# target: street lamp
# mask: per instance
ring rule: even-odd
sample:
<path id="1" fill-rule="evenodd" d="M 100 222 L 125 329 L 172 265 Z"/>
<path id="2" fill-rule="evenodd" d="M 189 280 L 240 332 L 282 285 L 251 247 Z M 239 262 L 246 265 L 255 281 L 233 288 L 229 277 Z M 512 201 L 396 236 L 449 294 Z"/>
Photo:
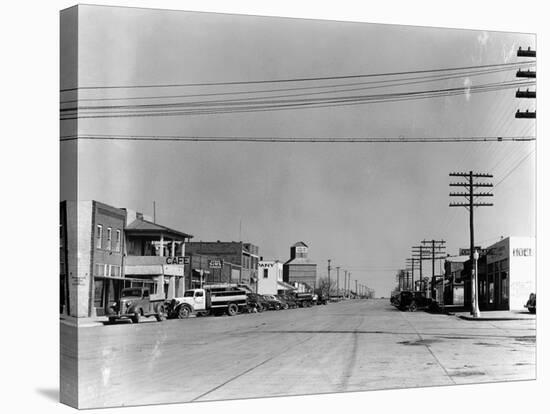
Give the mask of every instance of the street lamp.
<path id="1" fill-rule="evenodd" d="M 478 288 L 478 265 L 479 253 L 476 249 L 473 254 L 474 264 L 474 268 L 472 284 L 472 315 L 475 319 L 480 317 L 479 303 Z"/>

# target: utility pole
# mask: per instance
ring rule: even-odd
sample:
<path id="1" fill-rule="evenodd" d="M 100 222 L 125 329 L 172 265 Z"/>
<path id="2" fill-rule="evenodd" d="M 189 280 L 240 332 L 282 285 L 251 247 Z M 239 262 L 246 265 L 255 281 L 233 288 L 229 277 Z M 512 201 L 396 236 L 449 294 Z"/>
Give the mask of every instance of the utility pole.
<path id="1" fill-rule="evenodd" d="M 348 271 L 348 297 L 351 297 L 351 272 Z"/>
<path id="2" fill-rule="evenodd" d="M 423 240 L 422 245 L 431 244 L 432 273 L 431 292 L 431 298 L 435 300 L 436 298 L 436 291 L 435 287 L 436 283 L 435 268 L 435 259 L 445 259 L 444 253 L 445 245 L 446 241 L 442 240 L 439 241 L 435 240 Z M 436 253 L 438 255 L 444 255 L 442 256 L 436 257 Z"/>
<path id="3" fill-rule="evenodd" d="M 330 301 L 330 292 L 331 284 L 330 279 L 331 263 L 331 259 L 328 259 L 328 298 Z"/>
<path id="4" fill-rule="evenodd" d="M 476 202 L 476 199 L 482 197 L 492 197 L 493 193 L 483 192 L 475 192 L 476 189 L 481 188 L 493 187 L 493 183 L 483 182 L 475 182 L 475 178 L 493 178 L 492 174 L 486 174 L 474 173 L 471 171 L 467 173 L 461 173 L 455 172 L 448 175 L 452 177 L 460 177 L 465 178 L 466 182 L 449 183 L 451 187 L 464 187 L 468 192 L 455 193 L 453 192 L 449 194 L 452 197 L 466 197 L 467 203 L 450 203 L 449 207 L 465 207 L 469 212 L 470 242 L 470 259 L 472 266 L 472 315 L 476 318 L 480 316 L 478 298 L 477 273 L 474 268 L 474 252 L 475 248 L 474 237 L 474 207 L 493 206 L 493 203 Z"/>
<path id="5" fill-rule="evenodd" d="M 347 270 L 344 270 L 344 297 L 346 297 L 347 287 Z"/>
<path id="6" fill-rule="evenodd" d="M 356 279 L 355 281 L 355 293 L 356 297 L 358 296 L 358 292 L 357 287 L 358 283 Z"/>
<path id="7" fill-rule="evenodd" d="M 340 295 L 339 286 L 339 273 L 340 267 L 338 266 L 336 267 L 337 273 L 337 287 L 336 285 L 337 289 L 336 288 L 337 297 L 341 296 Z"/>
<path id="8" fill-rule="evenodd" d="M 536 99 L 536 91 L 530 91 L 528 87 L 525 91 L 521 91 L 519 88 L 516 92 L 516 98 Z M 516 77 L 519 78 L 536 79 L 536 71 L 531 71 L 530 69 L 524 70 L 519 69 L 516 73 Z M 516 119 L 525 118 L 532 119 L 536 118 L 536 109 L 534 112 L 530 112 L 528 109 L 522 112 L 518 109 L 516 112 L 515 117 Z M 536 57 L 536 52 L 529 47 L 526 51 L 519 47 L 517 53 L 517 57 Z"/>
<path id="9" fill-rule="evenodd" d="M 415 257 L 411 257 L 406 259 L 408 269 L 409 267 L 411 271 L 411 290 L 414 291 L 415 291 L 414 279 L 415 263 L 417 264 L 421 261 Z"/>
<path id="10" fill-rule="evenodd" d="M 412 258 L 418 260 L 419 270 L 420 289 L 422 292 L 423 288 L 423 260 L 425 260 L 429 254 L 429 252 L 425 246 L 421 244 L 421 245 L 416 246 L 412 246 Z"/>

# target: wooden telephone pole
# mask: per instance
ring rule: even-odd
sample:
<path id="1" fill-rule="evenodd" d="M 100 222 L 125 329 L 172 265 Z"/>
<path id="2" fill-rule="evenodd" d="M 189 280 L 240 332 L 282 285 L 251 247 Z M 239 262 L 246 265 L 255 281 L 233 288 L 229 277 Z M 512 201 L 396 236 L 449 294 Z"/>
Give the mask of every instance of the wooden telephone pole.
<path id="1" fill-rule="evenodd" d="M 453 193 L 448 194 L 452 197 L 465 197 L 468 202 L 462 203 L 450 203 L 449 207 L 465 207 L 469 212 L 470 242 L 470 258 L 472 265 L 472 315 L 479 318 L 478 290 L 477 281 L 477 273 L 474 269 L 474 252 L 475 248 L 474 237 L 474 207 L 493 206 L 493 203 L 476 202 L 477 199 L 483 197 L 492 197 L 493 193 L 483 192 L 476 192 L 477 189 L 482 188 L 493 187 L 493 183 L 483 182 L 476 182 L 475 180 L 480 178 L 485 179 L 494 177 L 490 174 L 486 174 L 474 173 L 471 171 L 467 173 L 461 173 L 455 172 L 448 175 L 452 177 L 461 177 L 467 181 L 462 182 L 450 183 L 450 187 L 464 187 L 467 192 Z"/>

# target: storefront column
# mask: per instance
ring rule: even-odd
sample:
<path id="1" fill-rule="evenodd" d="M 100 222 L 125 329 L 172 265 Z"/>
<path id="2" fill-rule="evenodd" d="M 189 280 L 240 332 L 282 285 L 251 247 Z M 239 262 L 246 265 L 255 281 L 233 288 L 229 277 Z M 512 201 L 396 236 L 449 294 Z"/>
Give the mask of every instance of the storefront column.
<path id="1" fill-rule="evenodd" d="M 169 300 L 174 299 L 172 298 L 176 297 L 175 293 L 175 281 L 176 277 L 174 276 L 170 276 L 169 278 L 168 289 L 166 298 Z"/>
<path id="2" fill-rule="evenodd" d="M 160 243 L 159 256 L 163 257 L 164 255 L 164 238 L 162 233 L 161 232 L 160 239 Z"/>
<path id="3" fill-rule="evenodd" d="M 175 246 L 176 242 L 173 240 L 172 239 L 171 246 L 171 257 L 175 257 Z"/>

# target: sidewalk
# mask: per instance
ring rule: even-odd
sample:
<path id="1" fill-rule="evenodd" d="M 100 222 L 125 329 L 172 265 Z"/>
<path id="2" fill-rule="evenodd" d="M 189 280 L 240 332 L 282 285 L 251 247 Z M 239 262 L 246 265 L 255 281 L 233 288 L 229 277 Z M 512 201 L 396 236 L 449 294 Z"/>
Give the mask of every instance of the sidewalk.
<path id="1" fill-rule="evenodd" d="M 536 320 L 536 314 L 532 314 L 525 310 L 520 311 L 482 311 L 480 318 L 475 318 L 468 312 L 449 312 L 449 314 L 457 317 L 464 320 L 481 321 L 496 321 L 519 320 Z"/>
<path id="2" fill-rule="evenodd" d="M 81 328 L 88 327 L 103 326 L 107 321 L 108 323 L 108 318 L 103 316 L 101 317 L 88 317 L 78 318 L 66 315 L 60 314 L 60 323 L 64 324 L 68 326 L 76 327 Z"/>

